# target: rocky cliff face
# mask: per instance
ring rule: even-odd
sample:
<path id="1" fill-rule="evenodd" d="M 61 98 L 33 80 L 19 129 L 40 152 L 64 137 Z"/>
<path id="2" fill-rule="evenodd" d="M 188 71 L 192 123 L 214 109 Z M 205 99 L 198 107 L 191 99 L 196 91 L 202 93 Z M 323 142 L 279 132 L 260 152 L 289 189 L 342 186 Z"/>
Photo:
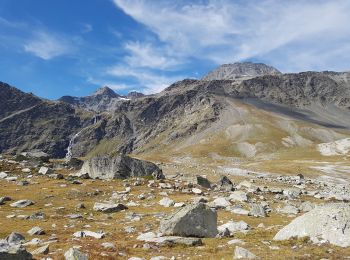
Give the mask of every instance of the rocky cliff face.
<path id="1" fill-rule="evenodd" d="M 147 153 L 164 149 L 168 151 L 179 151 L 186 146 L 192 154 L 194 148 L 205 151 L 213 148 L 251 156 L 263 150 L 272 150 L 281 147 L 317 144 L 321 142 L 329 142 L 345 137 L 343 132 L 350 128 L 350 74 L 331 72 L 309 72 L 290 74 L 282 74 L 269 66 L 258 64 L 234 64 L 232 71 L 242 78 L 228 79 L 226 74 L 216 74 L 217 81 L 207 77 L 203 80 L 183 80 L 173 84 L 158 94 L 146 96 L 135 94 L 125 99 L 107 88 L 100 89 L 91 96 L 81 98 L 67 97 L 60 98 L 61 102 L 45 101 L 4 84 L 0 85 L 0 92 L 6 94 L 0 121 L 0 150 L 10 152 L 21 151 L 34 148 L 41 149 L 56 157 L 64 157 L 69 146 L 73 156 L 98 155 L 108 153 Z M 262 142 L 265 137 L 266 143 Z"/>

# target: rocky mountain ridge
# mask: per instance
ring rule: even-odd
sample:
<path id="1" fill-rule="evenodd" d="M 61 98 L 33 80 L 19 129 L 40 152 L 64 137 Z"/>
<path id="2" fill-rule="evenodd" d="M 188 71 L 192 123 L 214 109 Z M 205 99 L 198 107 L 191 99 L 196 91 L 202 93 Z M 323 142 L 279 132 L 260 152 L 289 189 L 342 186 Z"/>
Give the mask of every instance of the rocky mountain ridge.
<path id="1" fill-rule="evenodd" d="M 83 97 L 63 96 L 58 100 L 72 105 L 76 107 L 84 109 L 98 112 L 107 111 L 113 110 L 118 104 L 118 103 L 132 99 L 138 98 L 144 96 L 143 94 L 135 91 L 131 91 L 127 96 L 122 96 L 114 92 L 111 88 L 105 86 L 96 90 L 95 92 L 88 96 Z"/>
<path id="2" fill-rule="evenodd" d="M 283 74 L 275 68 L 262 63 L 242 62 L 240 63 L 226 64 L 222 65 L 210 72 L 201 79 L 208 81 L 214 80 L 230 80 L 241 79 L 266 75 L 278 75 Z"/>
<path id="3" fill-rule="evenodd" d="M 310 146 L 324 142 L 331 142 L 347 136 L 350 116 L 350 73 L 340 72 L 307 72 L 287 74 L 281 74 L 272 70 L 271 75 L 265 75 L 244 79 L 226 80 L 183 80 L 173 84 L 158 94 L 146 96 L 139 95 L 135 98 L 122 97 L 106 88 L 99 90 L 90 96 L 81 98 L 65 97 L 57 101 L 45 101 L 4 85 L 0 86 L 0 91 L 10 93 L 3 106 L 8 107 L 5 103 L 13 104 L 15 100 L 28 100 L 10 111 L 5 112 L 0 118 L 0 151 L 15 152 L 31 149 L 41 149 L 57 157 L 64 157 L 69 145 L 74 156 L 82 156 L 115 152 L 128 153 L 147 153 L 168 147 L 169 151 L 178 151 L 182 149 L 198 149 L 208 142 L 219 142 L 221 146 L 215 145 L 216 152 L 221 153 L 229 149 L 233 155 L 238 151 L 239 157 L 267 153 L 273 150 L 285 149 L 287 143 L 293 147 L 303 145 Z M 256 137 L 259 132 L 261 141 Z M 220 133 L 221 137 L 213 138 Z M 263 120 L 269 116 L 269 121 Z M 294 122 L 292 127 L 289 122 Z"/>

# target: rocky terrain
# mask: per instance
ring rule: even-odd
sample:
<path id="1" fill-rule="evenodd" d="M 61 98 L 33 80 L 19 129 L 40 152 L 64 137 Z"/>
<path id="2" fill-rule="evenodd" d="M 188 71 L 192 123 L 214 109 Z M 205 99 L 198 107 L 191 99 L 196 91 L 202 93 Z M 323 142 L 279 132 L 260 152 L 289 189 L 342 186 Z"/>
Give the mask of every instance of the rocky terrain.
<path id="1" fill-rule="evenodd" d="M 286 175 L 250 173 L 246 176 L 224 175 L 217 172 L 218 167 L 193 163 L 179 164 L 157 162 L 164 172 L 165 179 L 158 180 L 146 175 L 142 177 L 132 177 L 132 172 L 121 179 L 105 180 L 92 179 L 84 174 L 76 177 L 80 170 L 74 170 L 72 162 L 52 160 L 45 162 L 35 154 L 18 157 L 1 157 L 0 162 L 0 184 L 2 188 L 0 194 L 0 259 L 7 259 L 192 259 L 322 259 L 343 259 L 350 256 L 349 223 L 350 210 L 348 202 L 350 198 L 350 183 L 338 183 L 308 175 Z M 117 172 L 124 167 L 120 163 L 113 171 Z M 148 164 L 140 159 L 140 163 Z"/>
<path id="2" fill-rule="evenodd" d="M 307 72 L 283 74 L 274 68 L 263 64 L 236 63 L 221 66 L 200 80 L 186 79 L 175 83 L 158 94 L 144 95 L 134 91 L 123 97 L 106 86 L 86 97 L 65 96 L 56 101 L 46 100 L 21 91 L 4 83 L 0 84 L 0 165 L 0 259 L 232 259 L 339 259 L 350 258 L 350 194 L 350 122 L 350 72 Z"/>

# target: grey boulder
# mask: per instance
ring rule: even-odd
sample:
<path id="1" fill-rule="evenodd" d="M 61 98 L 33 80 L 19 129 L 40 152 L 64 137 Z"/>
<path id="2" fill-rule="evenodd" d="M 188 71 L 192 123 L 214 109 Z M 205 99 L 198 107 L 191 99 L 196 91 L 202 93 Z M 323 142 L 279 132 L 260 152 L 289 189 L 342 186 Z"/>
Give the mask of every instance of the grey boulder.
<path id="1" fill-rule="evenodd" d="M 0 240 L 0 259 L 3 260 L 31 260 L 32 258 L 32 254 L 29 253 L 22 245 L 18 244 L 11 244 L 4 240 Z"/>
<path id="2" fill-rule="evenodd" d="M 287 240 L 294 237 L 309 237 L 313 240 L 322 240 L 338 246 L 345 247 L 350 246 L 350 204 L 346 203 L 333 203 L 317 207 L 301 216 L 296 218 L 289 224 L 283 228 L 275 235 L 274 240 Z"/>
<path id="3" fill-rule="evenodd" d="M 111 213 L 118 212 L 122 210 L 127 209 L 127 207 L 122 204 L 118 203 L 119 204 L 102 203 L 100 203 L 96 202 L 94 205 L 93 210 L 105 213 Z"/>
<path id="4" fill-rule="evenodd" d="M 88 260 L 88 255 L 79 251 L 79 250 L 75 248 L 71 248 L 67 251 L 66 251 L 64 255 L 65 259 L 66 260 Z"/>
<path id="5" fill-rule="evenodd" d="M 9 236 L 7 236 L 5 240 L 10 244 L 19 244 L 25 241 L 25 237 L 21 234 L 16 232 L 12 232 Z"/>
<path id="6" fill-rule="evenodd" d="M 34 202 L 30 200 L 21 200 L 17 201 L 13 203 L 10 204 L 11 207 L 14 207 L 23 208 L 34 204 Z"/>
<path id="7" fill-rule="evenodd" d="M 189 205 L 180 209 L 168 217 L 162 220 L 160 224 L 159 232 L 164 235 L 171 236 L 196 237 L 214 237 L 218 234 L 217 227 L 217 212 L 206 205 L 207 204 L 199 203 L 197 204 Z"/>
<path id="8" fill-rule="evenodd" d="M 110 156 L 106 155 L 104 156 L 99 156 L 93 157 L 85 161 L 80 171 L 78 172 L 77 176 L 83 176 L 88 174 L 90 178 L 97 179 L 104 179 L 108 180 L 115 179 L 124 179 L 134 177 L 139 177 L 152 176 L 156 179 L 165 179 L 161 169 L 153 163 L 146 161 L 135 159 L 126 155 Z"/>

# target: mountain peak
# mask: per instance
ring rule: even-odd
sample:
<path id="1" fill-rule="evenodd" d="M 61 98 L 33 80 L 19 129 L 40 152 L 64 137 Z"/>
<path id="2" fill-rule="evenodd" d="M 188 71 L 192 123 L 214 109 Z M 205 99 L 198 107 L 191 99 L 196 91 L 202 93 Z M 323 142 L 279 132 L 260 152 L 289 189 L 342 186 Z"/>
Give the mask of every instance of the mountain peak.
<path id="1" fill-rule="evenodd" d="M 92 95 L 93 96 L 102 95 L 112 97 L 118 97 L 119 95 L 115 93 L 112 89 L 107 86 L 104 86 L 100 88 L 95 91 Z"/>
<path id="2" fill-rule="evenodd" d="M 224 64 L 215 69 L 207 74 L 207 75 L 203 77 L 203 80 L 231 80 L 244 77 L 253 77 L 267 75 L 278 75 L 282 73 L 275 68 L 262 63 L 244 62 L 237 62 L 232 64 Z"/>

